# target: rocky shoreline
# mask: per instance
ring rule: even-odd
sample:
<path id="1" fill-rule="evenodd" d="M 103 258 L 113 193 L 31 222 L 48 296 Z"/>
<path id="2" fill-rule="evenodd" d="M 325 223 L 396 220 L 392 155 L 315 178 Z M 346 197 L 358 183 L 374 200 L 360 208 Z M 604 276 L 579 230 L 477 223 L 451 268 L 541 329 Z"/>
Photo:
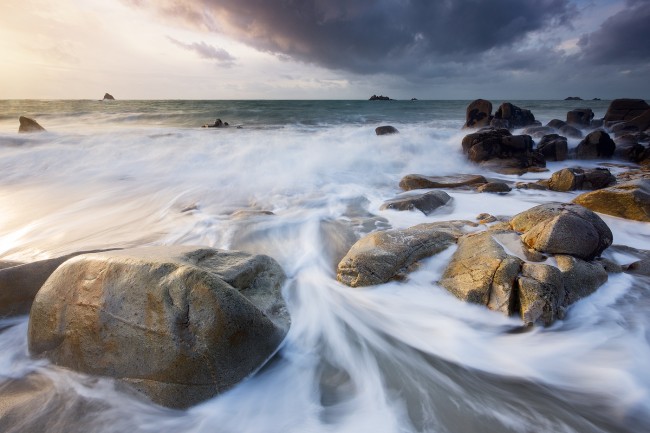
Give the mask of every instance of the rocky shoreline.
<path id="1" fill-rule="evenodd" d="M 650 251 L 628 249 L 638 260 L 619 264 L 602 256 L 610 248 L 629 248 L 614 244 L 611 230 L 596 212 L 642 222 L 650 222 L 650 106 L 643 100 L 621 99 L 613 101 L 603 119 L 596 119 L 588 107 L 569 111 L 565 120 L 554 119 L 542 126 L 531 111 L 505 102 L 494 113 L 491 102 L 479 99 L 467 106 L 465 129 L 469 130 L 457 149 L 481 170 L 512 175 L 546 171 L 546 161 L 574 160 L 576 165 L 550 174 L 548 179 L 535 182 L 497 180 L 481 175 L 436 176 L 425 174 L 407 174 L 398 183 L 405 193 L 384 203 L 380 210 L 432 213 L 454 203 L 447 191 L 459 188 L 475 193 L 508 194 L 516 188 L 585 193 L 564 202 L 539 205 L 512 216 L 478 215 L 475 221 L 457 220 L 421 224 L 403 229 L 386 228 L 372 231 L 360 239 L 348 234 L 346 222 L 333 222 L 327 229 L 339 233 L 342 242 L 335 251 L 337 280 L 348 287 L 369 287 L 393 280 L 406 281 L 420 261 L 451 248 L 456 248 L 439 281 L 432 283 L 432 290 L 443 289 L 462 301 L 478 304 L 504 315 L 521 317 L 522 326 L 548 326 L 563 318 L 572 304 L 596 291 L 612 274 L 624 272 L 637 277 L 650 276 Z M 177 408 L 189 407 L 233 387 L 263 366 L 279 349 L 291 323 L 282 293 L 287 277 L 278 263 L 269 256 L 206 248 L 177 246 L 77 253 L 34 263 L 0 263 L 0 317 L 29 314 L 29 350 L 32 357 L 49 359 L 53 364 L 92 375 L 112 377 L 128 388 L 162 405 Z M 614 175 L 607 166 L 580 167 L 580 161 L 620 161 L 634 168 Z M 26 118 L 20 118 L 22 132 L 42 131 Z M 375 131 L 377 135 L 399 134 L 396 128 L 386 124 Z M 571 150 L 567 140 L 581 138 L 579 145 Z"/>

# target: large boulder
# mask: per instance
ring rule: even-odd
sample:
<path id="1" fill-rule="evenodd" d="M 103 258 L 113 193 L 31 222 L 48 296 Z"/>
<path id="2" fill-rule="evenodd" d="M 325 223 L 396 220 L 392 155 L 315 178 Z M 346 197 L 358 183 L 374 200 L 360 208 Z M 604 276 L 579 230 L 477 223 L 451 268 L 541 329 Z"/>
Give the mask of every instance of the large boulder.
<path id="1" fill-rule="evenodd" d="M 564 192 L 579 190 L 594 190 L 607 187 L 615 183 L 616 179 L 607 168 L 584 169 L 580 168 L 566 168 L 553 173 L 548 182 L 548 186 L 550 190 Z"/>
<path id="2" fill-rule="evenodd" d="M 492 102 L 482 99 L 477 99 L 469 104 L 466 110 L 466 121 L 463 128 L 481 128 L 489 125 L 492 118 Z"/>
<path id="3" fill-rule="evenodd" d="M 650 129 L 650 108 L 638 116 L 626 121 L 622 121 L 611 126 L 609 129 L 617 135 L 621 135 L 627 133 L 642 132 Z"/>
<path id="4" fill-rule="evenodd" d="M 52 274 L 35 298 L 30 315 L 28 341 L 29 351 L 33 356 L 49 358 L 55 364 L 90 374 L 114 377 L 145 394 L 155 402 L 169 407 L 187 407 L 227 390 L 260 368 L 277 350 L 287 332 L 289 317 L 280 291 L 286 276 L 278 264 L 268 256 L 194 247 L 174 246 L 142 248 L 82 255 L 67 261 Z"/>
<path id="5" fill-rule="evenodd" d="M 354 244 L 348 253 L 339 263 L 337 271 L 337 279 L 344 284 L 353 287 L 366 286 L 380 284 L 396 278 L 410 266 L 422 259 L 438 253 L 456 242 L 457 238 L 463 234 L 462 228 L 467 222 L 457 221 L 421 224 L 405 229 L 397 229 L 374 232 L 362 238 Z"/>
<path id="6" fill-rule="evenodd" d="M 399 187 L 406 191 L 418 189 L 449 188 L 461 188 L 468 187 L 472 185 L 487 183 L 486 178 L 480 175 L 475 175 L 467 174 L 452 176 L 427 176 L 416 174 L 410 174 L 405 176 L 400 180 Z"/>
<path id="7" fill-rule="evenodd" d="M 650 222 L 650 179 L 639 179 L 632 181 L 623 183 L 595 191 L 582 194 L 574 199 L 574 203 L 581 205 L 594 211 L 627 219 Z"/>
<path id="8" fill-rule="evenodd" d="M 594 118 L 594 114 L 592 110 L 588 108 L 579 108 L 567 112 L 566 123 L 573 126 L 580 128 L 585 128 L 590 127 L 592 119 Z"/>
<path id="9" fill-rule="evenodd" d="M 610 122 L 617 122 L 630 120 L 640 115 L 646 110 L 650 109 L 650 106 L 642 99 L 627 99 L 616 99 L 611 102 L 603 119 L 606 124 Z"/>
<path id="10" fill-rule="evenodd" d="M 550 134 L 548 135 L 544 135 L 536 147 L 536 150 L 542 154 L 546 160 L 557 161 L 562 161 L 567 159 L 568 151 L 568 144 L 566 138 L 557 134 Z"/>
<path id="11" fill-rule="evenodd" d="M 412 210 L 416 209 L 427 215 L 450 202 L 452 199 L 445 191 L 435 190 L 426 193 L 397 198 L 389 200 L 382 204 L 380 210 L 390 209 L 399 211 Z"/>
<path id="12" fill-rule="evenodd" d="M 28 314 L 37 293 L 48 278 L 60 265 L 69 259 L 78 255 L 98 251 L 85 251 L 72 253 L 64 256 L 42 260 L 30 263 L 22 263 L 0 269 L 0 317 Z"/>
<path id="13" fill-rule="evenodd" d="M 500 106 L 495 113 L 494 118 L 507 121 L 510 129 L 515 129 L 537 124 L 534 116 L 530 110 L 520 108 L 508 102 L 507 102 L 500 105 Z"/>
<path id="14" fill-rule="evenodd" d="M 509 223 L 512 229 L 523 234 L 522 239 L 525 244 L 534 249 L 544 253 L 570 255 L 585 259 L 591 259 L 599 255 L 612 244 L 613 238 L 612 232 L 602 219 L 592 211 L 579 205 L 568 203 L 549 203 L 536 206 L 513 217 Z"/>
<path id="15" fill-rule="evenodd" d="M 47 131 L 39 123 L 32 119 L 20 115 L 19 119 L 19 123 L 20 123 L 18 131 L 20 133 L 25 133 L 40 132 Z"/>
<path id="16" fill-rule="evenodd" d="M 583 159 L 588 159 L 611 158 L 614 154 L 616 146 L 615 142 L 610 137 L 606 132 L 598 130 L 590 133 L 579 143 L 575 150 L 576 158 Z"/>

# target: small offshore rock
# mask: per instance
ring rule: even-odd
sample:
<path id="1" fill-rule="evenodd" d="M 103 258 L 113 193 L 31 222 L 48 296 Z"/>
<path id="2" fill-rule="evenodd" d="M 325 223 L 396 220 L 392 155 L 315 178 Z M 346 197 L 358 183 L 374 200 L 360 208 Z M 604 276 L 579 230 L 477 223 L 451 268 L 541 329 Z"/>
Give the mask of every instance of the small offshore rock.
<path id="1" fill-rule="evenodd" d="M 20 133 L 25 133 L 40 132 L 47 131 L 39 123 L 32 119 L 20 115 L 19 119 L 19 123 L 20 123 L 18 131 Z"/>
<path id="2" fill-rule="evenodd" d="M 439 188 L 462 188 L 477 184 L 487 183 L 486 178 L 480 175 L 473 175 L 469 174 L 452 176 L 427 176 L 416 174 L 410 174 L 403 177 L 399 183 L 399 187 L 406 191 L 418 189 Z"/>
<path id="3" fill-rule="evenodd" d="M 399 132 L 396 128 L 390 125 L 383 125 L 385 126 L 380 126 L 375 129 L 375 131 L 376 135 L 380 136 L 381 135 L 386 135 L 395 134 Z"/>
<path id="4" fill-rule="evenodd" d="M 582 194 L 572 201 L 594 211 L 622 218 L 639 221 L 650 222 L 650 179 L 638 179 L 595 191 Z"/>
<path id="5" fill-rule="evenodd" d="M 103 100 L 115 100 L 115 99 L 111 94 L 107 93 L 106 92 L 103 98 Z"/>
<path id="6" fill-rule="evenodd" d="M 391 209 L 401 211 L 408 211 L 416 209 L 427 215 L 450 202 L 453 199 L 444 191 L 435 190 L 426 193 L 393 199 L 387 201 L 381 205 L 380 210 Z"/>

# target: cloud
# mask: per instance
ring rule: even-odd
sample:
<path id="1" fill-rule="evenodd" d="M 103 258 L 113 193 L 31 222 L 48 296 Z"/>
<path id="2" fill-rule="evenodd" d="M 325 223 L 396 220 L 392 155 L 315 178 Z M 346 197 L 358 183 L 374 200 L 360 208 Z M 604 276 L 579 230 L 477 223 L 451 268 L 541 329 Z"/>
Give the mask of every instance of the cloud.
<path id="1" fill-rule="evenodd" d="M 226 34 L 259 50 L 330 68 L 358 73 L 431 74 L 434 66 L 449 62 L 469 62 L 475 57 L 499 48 L 514 46 L 532 33 L 551 27 L 569 24 L 576 11 L 568 0 L 540 0 L 533 2 L 517 0 L 476 0 L 470 1 L 432 0 L 286 0 L 279 2 L 259 0 L 123 0 L 135 6 L 151 8 L 169 18 L 180 19 L 192 27 Z"/>
<path id="2" fill-rule="evenodd" d="M 648 63 L 650 59 L 650 2 L 646 0 L 626 0 L 624 9 L 606 19 L 601 25 L 599 29 L 591 33 L 583 35 L 578 42 L 581 52 L 582 59 L 588 63 L 601 65 L 608 64 Z"/>
<path id="3" fill-rule="evenodd" d="M 215 47 L 204 42 L 185 43 L 168 36 L 169 41 L 182 48 L 197 53 L 201 58 L 214 60 L 222 66 L 232 66 L 236 59 L 224 49 Z"/>

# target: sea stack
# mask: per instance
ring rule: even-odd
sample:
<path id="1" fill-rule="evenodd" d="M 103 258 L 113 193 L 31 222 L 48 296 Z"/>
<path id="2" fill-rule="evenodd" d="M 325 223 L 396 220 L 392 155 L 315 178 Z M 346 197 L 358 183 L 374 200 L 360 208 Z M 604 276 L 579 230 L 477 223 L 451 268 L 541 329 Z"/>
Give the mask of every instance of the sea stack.
<path id="1" fill-rule="evenodd" d="M 111 94 L 107 93 L 106 92 L 103 98 L 103 100 L 115 100 L 115 99 Z"/>

